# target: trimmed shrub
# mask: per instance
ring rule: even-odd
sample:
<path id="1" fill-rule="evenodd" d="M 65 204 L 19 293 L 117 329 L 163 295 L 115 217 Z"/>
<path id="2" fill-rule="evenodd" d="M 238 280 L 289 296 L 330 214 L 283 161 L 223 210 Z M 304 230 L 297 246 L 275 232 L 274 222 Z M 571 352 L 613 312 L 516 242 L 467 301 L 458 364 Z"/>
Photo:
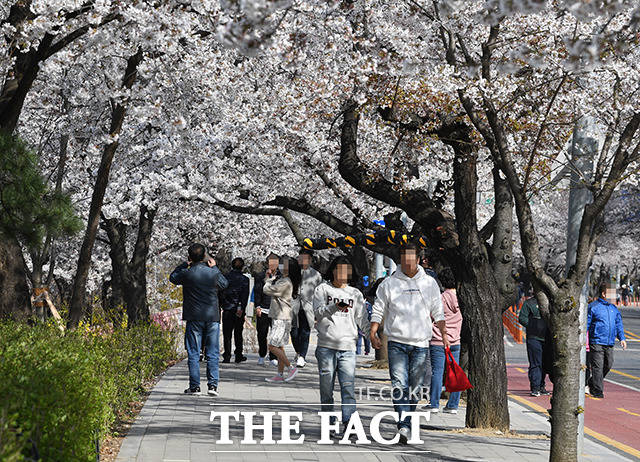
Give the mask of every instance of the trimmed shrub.
<path id="1" fill-rule="evenodd" d="M 0 449 L 0 460 L 22 460 L 15 455 L 20 454 L 29 460 L 65 461 L 96 460 L 96 441 L 107 434 L 117 415 L 126 411 L 130 402 L 140 397 L 144 383 L 165 369 L 168 362 L 176 357 L 173 334 L 153 325 L 139 326 L 110 333 L 90 330 L 85 328 L 63 334 L 53 325 L 38 325 L 33 327 L 13 322 L 0 323 L 0 443 L 7 442 L 9 450 Z"/>

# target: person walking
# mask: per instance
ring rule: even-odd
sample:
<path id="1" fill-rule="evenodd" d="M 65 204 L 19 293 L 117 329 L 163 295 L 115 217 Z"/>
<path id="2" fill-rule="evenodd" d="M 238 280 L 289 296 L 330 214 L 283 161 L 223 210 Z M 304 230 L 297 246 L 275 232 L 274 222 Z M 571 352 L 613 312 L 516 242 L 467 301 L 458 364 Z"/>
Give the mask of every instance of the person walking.
<path id="1" fill-rule="evenodd" d="M 443 304 L 447 337 L 454 360 L 459 363 L 460 349 L 460 336 L 463 318 L 459 306 L 456 291 L 456 283 L 452 272 L 448 267 L 438 274 L 444 290 L 441 296 Z M 441 397 L 446 356 L 444 342 L 440 330 L 434 326 L 430 346 L 430 352 L 432 371 L 430 387 L 430 404 L 426 409 L 435 413 L 439 412 L 439 402 Z M 451 392 L 446 405 L 443 409 L 443 413 L 457 414 L 461 392 Z"/>
<path id="2" fill-rule="evenodd" d="M 249 294 L 249 278 L 242 273 L 244 266 L 244 260 L 241 258 L 236 258 L 231 262 L 232 270 L 225 276 L 228 282 L 228 287 L 223 291 L 221 300 L 222 312 L 223 340 L 224 348 L 223 359 L 222 363 L 229 363 L 231 356 L 231 340 L 233 335 L 235 346 L 235 362 L 239 363 L 247 360 L 247 357 L 243 355 L 243 330 L 245 319 L 245 311 L 247 306 Z"/>
<path id="3" fill-rule="evenodd" d="M 255 275 L 254 292 L 254 302 L 256 318 L 256 326 L 259 349 L 259 354 L 258 365 L 265 365 L 266 356 L 269 354 L 269 361 L 273 361 L 273 365 L 277 365 L 276 356 L 268 350 L 267 338 L 272 322 L 269 313 L 271 297 L 263 293 L 263 288 L 265 280 L 265 272 Z M 273 275 L 278 269 L 280 258 L 272 252 L 267 257 L 266 261 L 267 267 L 267 271 L 271 271 Z"/>
<path id="4" fill-rule="evenodd" d="M 518 322 L 526 328 L 526 341 L 527 353 L 529 365 L 528 374 L 530 385 L 530 395 L 535 397 L 551 394 L 546 390 L 545 379 L 545 369 L 543 365 L 546 338 L 548 329 L 546 323 L 540 313 L 537 301 L 533 295 L 533 290 L 530 284 L 524 285 L 524 295 L 525 299 L 520 310 Z"/>
<path id="5" fill-rule="evenodd" d="M 303 249 L 299 254 L 298 261 L 301 268 L 302 278 L 299 297 L 294 301 L 294 314 L 291 332 L 291 338 L 294 349 L 296 353 L 295 361 L 297 366 L 303 368 L 306 364 L 306 357 L 308 350 L 311 328 L 314 324 L 314 319 L 313 298 L 315 289 L 322 283 L 322 277 L 319 272 L 311 267 L 312 255 L 311 251 Z"/>
<path id="6" fill-rule="evenodd" d="M 384 317 L 384 331 L 388 338 L 388 349 L 389 371 L 393 390 L 392 394 L 394 406 L 399 418 L 398 425 L 399 440 L 401 444 L 407 444 L 410 432 L 411 420 L 409 416 L 401 417 L 404 411 L 415 411 L 416 405 L 421 395 L 432 332 L 432 319 L 440 330 L 445 348 L 449 345 L 440 291 L 435 279 L 426 275 L 423 268 L 418 265 L 419 260 L 418 249 L 415 244 L 410 243 L 400 249 L 401 264 L 399 269 L 383 281 L 378 288 L 372 314 L 370 336 L 372 345 L 376 350 L 382 347 L 381 339 L 377 335 L 380 324 Z"/>
<path id="7" fill-rule="evenodd" d="M 214 259 L 209 257 L 205 263 L 206 248 L 201 244 L 195 243 L 188 248 L 188 261 L 183 263 L 174 269 L 170 276 L 170 283 L 183 286 L 183 311 L 182 320 L 186 321 L 185 338 L 185 346 L 188 356 L 189 380 L 189 386 L 183 393 L 190 394 L 200 394 L 200 379 L 199 356 L 203 337 L 206 343 L 206 350 L 208 394 L 218 396 L 219 364 L 220 312 L 218 302 L 218 291 L 226 288 L 229 283 L 217 267 Z"/>
<path id="8" fill-rule="evenodd" d="M 302 277 L 297 260 L 285 256 L 281 258 L 281 263 L 276 271 L 268 270 L 263 289 L 264 294 L 271 296 L 270 315 L 273 321 L 272 326 L 267 339 L 270 351 L 278 358 L 278 373 L 273 377 L 264 379 L 269 382 L 276 382 L 291 381 L 297 374 L 298 370 L 296 366 L 292 366 L 286 355 L 284 348 L 288 343 L 289 339 L 293 314 L 292 302 L 298 295 Z M 286 377 L 282 375 L 287 368 Z"/>
<path id="9" fill-rule="evenodd" d="M 369 355 L 371 347 L 370 339 L 369 334 L 358 328 L 358 335 L 356 343 L 356 355 L 362 355 L 362 345 L 364 342 L 364 356 Z M 367 296 L 364 303 L 367 314 L 367 318 L 370 322 L 372 311 L 372 300 L 369 300 Z"/>
<path id="10" fill-rule="evenodd" d="M 328 268 L 325 279 L 329 281 L 321 284 L 315 289 L 313 300 L 314 315 L 317 321 L 318 339 L 315 355 L 318 365 L 320 388 L 320 397 L 323 412 L 332 412 L 334 406 L 333 391 L 336 375 L 340 386 L 343 430 L 356 410 L 355 387 L 355 372 L 356 366 L 355 343 L 358 336 L 358 329 L 369 335 L 370 325 L 364 303 L 364 298 L 361 292 L 351 285 L 353 272 L 352 265 L 346 257 L 340 256 L 334 259 Z"/>
<path id="11" fill-rule="evenodd" d="M 614 286 L 603 284 L 599 287 L 600 298 L 589 304 L 587 315 L 587 329 L 589 337 L 589 350 L 591 377 L 588 385 L 591 396 L 595 398 L 604 398 L 603 387 L 604 379 L 613 366 L 614 358 L 614 347 L 616 339 L 620 340 L 621 347 L 626 350 L 627 346 L 621 313 L 613 303 L 616 299 L 616 290 Z"/>

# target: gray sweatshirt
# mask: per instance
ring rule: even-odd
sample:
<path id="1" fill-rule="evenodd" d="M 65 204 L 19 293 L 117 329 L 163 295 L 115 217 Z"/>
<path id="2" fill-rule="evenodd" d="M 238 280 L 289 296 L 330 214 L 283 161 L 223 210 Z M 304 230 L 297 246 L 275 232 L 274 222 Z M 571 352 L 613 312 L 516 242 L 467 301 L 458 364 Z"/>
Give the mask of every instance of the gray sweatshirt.
<path id="1" fill-rule="evenodd" d="M 313 328 L 314 322 L 313 297 L 316 287 L 320 285 L 323 281 L 322 277 L 319 272 L 310 267 L 309 268 L 302 270 L 302 281 L 299 292 L 301 294 L 293 301 L 294 321 L 294 326 L 296 323 L 298 314 L 300 309 L 304 311 L 309 326 Z"/>
<path id="2" fill-rule="evenodd" d="M 358 326 L 368 337 L 370 330 L 370 325 L 367 312 L 364 305 L 364 298 L 361 292 L 353 287 L 337 288 L 333 284 L 324 282 L 315 289 L 313 300 L 313 307 L 317 323 L 318 337 L 318 346 L 345 351 L 355 351 L 358 334 Z M 350 306 L 347 312 L 341 312 L 336 304 L 341 301 Z"/>
<path id="3" fill-rule="evenodd" d="M 265 281 L 263 288 L 263 294 L 271 296 L 271 301 L 269 311 L 269 317 L 273 319 L 287 320 L 291 321 L 293 317 L 292 300 L 293 285 L 290 279 L 287 277 L 276 279 L 276 277 L 271 277 Z"/>

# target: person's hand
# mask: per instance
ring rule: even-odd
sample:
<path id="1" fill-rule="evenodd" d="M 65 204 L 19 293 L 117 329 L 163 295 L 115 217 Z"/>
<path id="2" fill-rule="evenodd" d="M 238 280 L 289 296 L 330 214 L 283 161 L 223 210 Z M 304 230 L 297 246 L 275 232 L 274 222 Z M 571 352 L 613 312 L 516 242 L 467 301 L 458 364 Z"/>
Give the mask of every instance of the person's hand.
<path id="1" fill-rule="evenodd" d="M 207 261 L 208 266 L 211 268 L 212 268 L 217 265 L 215 259 L 211 258 Z"/>
<path id="2" fill-rule="evenodd" d="M 267 269 L 266 274 L 265 272 L 265 276 L 268 278 L 271 278 L 274 274 L 275 272 L 270 269 Z"/>
<path id="3" fill-rule="evenodd" d="M 236 312 L 236 316 L 240 318 L 240 316 L 241 318 L 243 313 L 242 309 L 238 309 Z"/>
<path id="4" fill-rule="evenodd" d="M 443 344 L 445 348 L 450 348 L 450 344 L 449 340 L 447 336 L 443 337 Z"/>
<path id="5" fill-rule="evenodd" d="M 377 333 L 371 333 L 370 337 L 371 345 L 373 348 L 377 350 L 382 348 L 382 343 L 380 339 L 377 335 Z"/>
<path id="6" fill-rule="evenodd" d="M 627 349 L 627 344 L 626 340 L 622 340 L 620 343 L 624 351 L 625 350 Z"/>
<path id="7" fill-rule="evenodd" d="M 186 265 L 187 263 L 187 267 L 191 267 L 192 263 L 192 262 L 191 260 L 187 260 Z"/>
<path id="8" fill-rule="evenodd" d="M 262 312 L 261 308 L 259 307 L 257 307 L 255 311 L 256 312 L 256 316 L 260 317 Z"/>
<path id="9" fill-rule="evenodd" d="M 344 312 L 348 312 L 349 308 L 349 305 L 342 303 L 344 302 L 342 302 L 336 303 L 336 307 L 337 305 L 339 311 Z"/>

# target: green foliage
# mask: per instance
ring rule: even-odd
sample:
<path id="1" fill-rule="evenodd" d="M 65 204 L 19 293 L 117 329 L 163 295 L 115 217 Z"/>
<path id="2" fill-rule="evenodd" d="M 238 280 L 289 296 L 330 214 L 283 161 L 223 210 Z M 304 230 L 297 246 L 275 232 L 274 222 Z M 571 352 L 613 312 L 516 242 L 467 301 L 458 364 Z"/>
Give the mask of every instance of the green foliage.
<path id="1" fill-rule="evenodd" d="M 29 247 L 36 248 L 41 246 L 47 233 L 53 238 L 76 233 L 82 228 L 82 222 L 76 215 L 69 196 L 52 190 L 38 168 L 38 157 L 24 143 L 14 136 L 0 133 L 0 230 L 6 235 L 17 238 Z"/>
<path id="2" fill-rule="evenodd" d="M 144 383 L 163 370 L 176 355 L 174 335 L 154 325 L 144 325 L 125 330 L 106 332 L 82 326 L 75 331 L 63 334 L 53 325 L 43 324 L 33 327 L 13 322 L 0 324 L 0 445 L 0 460 L 24 460 L 20 457 L 33 457 L 35 449 L 41 460 L 61 461 L 74 460 L 95 460 L 95 439 L 104 437 L 109 431 L 117 416 L 126 413 L 130 402 L 139 399 Z"/>

